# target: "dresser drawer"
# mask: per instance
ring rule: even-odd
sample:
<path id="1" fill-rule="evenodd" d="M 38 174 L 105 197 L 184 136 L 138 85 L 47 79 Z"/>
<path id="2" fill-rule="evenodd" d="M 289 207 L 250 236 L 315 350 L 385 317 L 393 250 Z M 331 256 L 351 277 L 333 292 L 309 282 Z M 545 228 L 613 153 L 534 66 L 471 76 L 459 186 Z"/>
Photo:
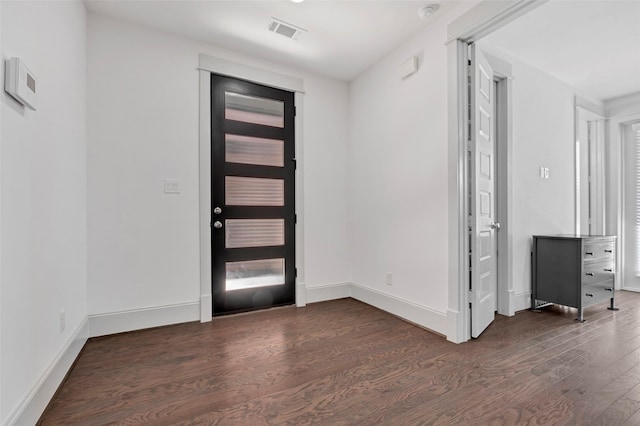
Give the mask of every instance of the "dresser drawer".
<path id="1" fill-rule="evenodd" d="M 582 290 L 582 305 L 586 307 L 605 300 L 612 298 L 614 293 L 613 290 L 613 281 L 608 282 L 604 282 L 591 285 L 585 285 Z"/>
<path id="2" fill-rule="evenodd" d="M 595 262 L 603 260 L 611 259 L 615 258 L 615 242 L 593 242 L 591 243 L 585 243 L 584 246 L 583 258 L 585 262 Z"/>
<path id="3" fill-rule="evenodd" d="M 584 273 L 582 280 L 583 285 L 590 285 L 598 283 L 605 281 L 612 281 L 614 277 L 615 266 L 613 260 L 606 260 L 608 261 L 603 261 L 591 263 L 585 263 L 584 268 Z"/>

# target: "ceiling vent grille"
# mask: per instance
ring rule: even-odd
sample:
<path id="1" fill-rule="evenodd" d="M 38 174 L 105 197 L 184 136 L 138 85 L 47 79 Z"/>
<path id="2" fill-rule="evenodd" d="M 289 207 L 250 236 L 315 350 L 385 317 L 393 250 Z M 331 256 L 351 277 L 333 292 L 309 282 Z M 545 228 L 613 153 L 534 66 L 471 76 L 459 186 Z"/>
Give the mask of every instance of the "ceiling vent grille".
<path id="1" fill-rule="evenodd" d="M 304 29 L 272 17 L 267 27 L 268 31 L 275 33 L 294 40 L 299 40 L 302 34 L 308 31 Z"/>

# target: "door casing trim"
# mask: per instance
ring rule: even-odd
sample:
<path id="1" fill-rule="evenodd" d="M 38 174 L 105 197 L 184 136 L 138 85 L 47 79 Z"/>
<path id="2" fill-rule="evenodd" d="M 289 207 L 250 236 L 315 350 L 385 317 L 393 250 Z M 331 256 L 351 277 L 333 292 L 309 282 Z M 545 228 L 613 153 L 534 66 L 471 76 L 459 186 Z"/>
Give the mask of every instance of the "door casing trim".
<path id="1" fill-rule="evenodd" d="M 493 57 L 485 53 L 494 68 L 494 80 L 496 84 L 497 119 L 496 134 L 496 170 L 497 221 L 502 225 L 498 232 L 497 244 L 498 250 L 497 262 L 498 294 L 498 314 L 510 316 L 515 315 L 515 292 L 511 278 L 513 274 L 513 248 L 512 215 L 513 210 L 512 183 L 512 107 L 512 84 L 513 80 L 511 64 Z"/>
<path id="2" fill-rule="evenodd" d="M 296 184 L 296 193 L 295 212 L 297 216 L 296 231 L 296 266 L 298 274 L 296 280 L 296 306 L 305 306 L 304 263 L 304 251 L 303 172 L 304 168 L 303 145 L 303 115 L 304 81 L 301 79 L 212 56 L 200 54 L 199 59 L 199 190 L 200 287 L 200 322 L 212 321 L 212 299 L 211 224 L 211 132 L 210 128 L 211 100 L 211 74 L 214 73 L 245 80 L 279 89 L 295 92 L 294 100 L 297 112 L 295 119 L 295 144 L 297 165 L 295 178 Z"/>

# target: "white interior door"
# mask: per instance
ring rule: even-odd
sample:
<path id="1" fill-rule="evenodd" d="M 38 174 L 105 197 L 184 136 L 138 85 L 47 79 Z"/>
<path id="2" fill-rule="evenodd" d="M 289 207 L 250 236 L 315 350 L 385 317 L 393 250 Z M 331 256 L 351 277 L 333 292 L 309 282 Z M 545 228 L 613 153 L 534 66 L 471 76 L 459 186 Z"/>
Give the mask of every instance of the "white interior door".
<path id="1" fill-rule="evenodd" d="M 471 207 L 470 211 L 471 261 L 471 286 L 470 291 L 471 313 L 471 336 L 477 338 L 495 318 L 495 312 L 497 293 L 497 240 L 496 232 L 500 225 L 496 223 L 495 182 L 494 92 L 493 71 L 486 58 L 475 45 L 471 45 L 471 76 L 470 80 L 471 126 L 469 147 L 471 168 L 470 175 Z"/>

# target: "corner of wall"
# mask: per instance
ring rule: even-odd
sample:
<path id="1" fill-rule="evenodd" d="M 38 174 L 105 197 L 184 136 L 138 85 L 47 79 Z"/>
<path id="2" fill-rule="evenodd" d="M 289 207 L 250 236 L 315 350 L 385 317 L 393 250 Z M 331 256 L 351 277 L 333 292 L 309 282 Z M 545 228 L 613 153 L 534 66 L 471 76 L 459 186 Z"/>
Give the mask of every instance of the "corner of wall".
<path id="1" fill-rule="evenodd" d="M 315 303 L 319 302 L 351 297 L 351 289 L 352 283 L 338 283 L 314 286 L 306 286 L 305 293 L 306 303 Z"/>
<path id="2" fill-rule="evenodd" d="M 354 283 L 352 283 L 350 297 L 390 313 L 417 325 L 442 335 L 446 335 L 449 331 L 449 322 L 448 313 L 439 312 L 429 308 L 399 297 L 384 293 L 377 290 Z"/>
<path id="3" fill-rule="evenodd" d="M 38 381 L 29 392 L 21 401 L 17 408 L 5 420 L 4 425 L 29 425 L 36 424 L 60 385 L 68 374 L 87 341 L 89 334 L 89 326 L 87 318 L 85 318 L 47 368 Z"/>
<path id="4" fill-rule="evenodd" d="M 89 337 L 94 337 L 138 330 L 201 320 L 201 301 L 193 302 L 154 307 L 101 314 L 88 315 L 88 326 Z"/>

